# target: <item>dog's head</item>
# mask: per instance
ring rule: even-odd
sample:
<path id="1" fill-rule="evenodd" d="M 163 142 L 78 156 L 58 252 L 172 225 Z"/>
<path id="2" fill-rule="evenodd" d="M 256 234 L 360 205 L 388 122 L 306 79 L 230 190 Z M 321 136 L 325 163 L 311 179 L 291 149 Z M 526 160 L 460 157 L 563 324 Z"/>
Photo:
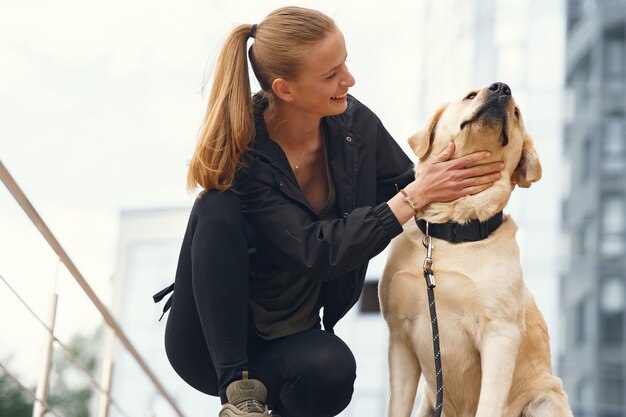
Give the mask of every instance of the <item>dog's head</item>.
<path id="1" fill-rule="evenodd" d="M 503 83 L 493 83 L 488 87 L 472 90 L 456 101 L 446 104 L 439 108 L 429 121 L 427 126 L 409 138 L 409 144 L 420 160 L 418 167 L 430 162 L 445 149 L 449 142 L 455 142 L 454 158 L 481 150 L 488 150 L 493 154 L 488 161 L 502 161 L 506 164 L 501 177 L 491 188 L 477 195 L 465 197 L 452 203 L 447 203 L 447 213 L 436 214 L 437 210 L 446 209 L 437 203 L 426 208 L 424 212 L 431 221 L 451 220 L 464 221 L 474 218 L 484 220 L 503 208 L 506 204 L 514 184 L 526 188 L 540 179 L 542 171 L 538 156 L 531 139 L 524 126 L 521 112 L 512 96 L 510 87 Z M 459 207 L 452 208 L 451 204 Z M 484 206 L 477 209 L 477 205 Z M 472 205 L 476 210 L 471 210 Z"/>

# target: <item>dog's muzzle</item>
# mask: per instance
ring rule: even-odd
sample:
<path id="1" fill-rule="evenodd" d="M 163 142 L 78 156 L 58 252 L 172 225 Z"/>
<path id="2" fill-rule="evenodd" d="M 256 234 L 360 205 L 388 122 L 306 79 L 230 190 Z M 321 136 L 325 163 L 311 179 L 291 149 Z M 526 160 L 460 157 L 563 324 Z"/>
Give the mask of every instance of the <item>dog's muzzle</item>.
<path id="1" fill-rule="evenodd" d="M 501 136 L 502 146 L 506 146 L 509 141 L 507 130 L 508 130 L 507 107 L 512 95 L 510 87 L 506 84 L 501 82 L 491 83 L 488 89 L 489 94 L 483 105 L 475 114 L 472 118 L 461 123 L 460 128 L 462 130 L 469 124 L 480 120 L 484 124 L 491 127 L 502 126 L 502 132 Z"/>

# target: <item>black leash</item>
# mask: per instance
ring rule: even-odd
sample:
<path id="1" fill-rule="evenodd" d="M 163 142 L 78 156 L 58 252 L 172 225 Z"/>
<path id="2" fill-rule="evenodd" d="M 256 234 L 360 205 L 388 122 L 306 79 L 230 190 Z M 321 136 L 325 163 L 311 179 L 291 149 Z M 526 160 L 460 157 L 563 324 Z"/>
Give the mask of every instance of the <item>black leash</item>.
<path id="1" fill-rule="evenodd" d="M 432 327 L 434 357 L 436 374 L 437 392 L 437 396 L 435 412 L 435 417 L 440 417 L 443 409 L 443 376 L 441 360 L 438 325 L 434 293 L 435 283 L 433 268 L 432 253 L 433 247 L 432 238 L 429 234 L 429 222 L 425 223 L 425 235 L 422 242 L 426 249 L 426 257 L 423 266 L 425 280 L 426 280 L 430 314 Z M 414 217 L 417 223 L 417 216 Z"/>

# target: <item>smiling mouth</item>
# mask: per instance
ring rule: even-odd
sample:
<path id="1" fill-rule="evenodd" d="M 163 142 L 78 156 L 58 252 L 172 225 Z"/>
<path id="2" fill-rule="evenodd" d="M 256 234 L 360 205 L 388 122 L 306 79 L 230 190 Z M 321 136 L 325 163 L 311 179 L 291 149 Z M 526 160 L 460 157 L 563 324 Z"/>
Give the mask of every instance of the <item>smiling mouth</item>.
<path id="1" fill-rule="evenodd" d="M 345 93 L 343 94 L 331 97 L 331 100 L 342 100 L 347 97 L 347 93 Z"/>

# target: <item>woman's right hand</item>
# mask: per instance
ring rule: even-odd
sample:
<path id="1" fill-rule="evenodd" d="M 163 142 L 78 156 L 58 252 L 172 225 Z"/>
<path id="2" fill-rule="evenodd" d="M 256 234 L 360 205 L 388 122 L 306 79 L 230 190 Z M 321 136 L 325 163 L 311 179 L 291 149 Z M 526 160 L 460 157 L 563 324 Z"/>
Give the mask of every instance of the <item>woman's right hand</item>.
<path id="1" fill-rule="evenodd" d="M 416 208 L 420 209 L 434 202 L 445 202 L 455 200 L 464 196 L 476 194 L 487 189 L 497 180 L 501 177 L 500 171 L 504 168 L 503 162 L 479 163 L 492 155 L 488 152 L 484 151 L 474 153 L 450 160 L 455 150 L 453 142 L 439 155 L 434 162 L 422 169 L 414 181 L 405 187 L 404 191 L 410 196 Z M 404 200 L 404 196 L 399 193 L 387 202 L 400 223 L 403 224 L 415 215 L 415 211 Z"/>
<path id="2" fill-rule="evenodd" d="M 505 167 L 502 161 L 480 164 L 482 160 L 489 158 L 491 154 L 486 151 L 476 152 L 451 160 L 450 159 L 454 153 L 455 145 L 451 142 L 445 150 L 438 156 L 434 162 L 423 169 L 413 182 L 404 189 L 419 203 L 420 208 L 435 202 L 445 202 L 455 200 L 464 196 L 476 194 L 485 190 L 501 177 L 500 171 Z"/>

